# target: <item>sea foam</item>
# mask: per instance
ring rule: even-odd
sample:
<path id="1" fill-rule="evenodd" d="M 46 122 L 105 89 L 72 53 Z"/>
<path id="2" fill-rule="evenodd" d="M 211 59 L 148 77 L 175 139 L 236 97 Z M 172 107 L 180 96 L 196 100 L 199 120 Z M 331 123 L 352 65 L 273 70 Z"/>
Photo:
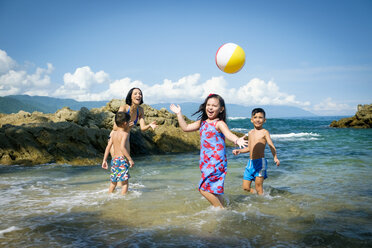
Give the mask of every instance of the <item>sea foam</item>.
<path id="1" fill-rule="evenodd" d="M 279 134 L 272 134 L 270 135 L 272 139 L 277 140 L 296 140 L 301 141 L 314 140 L 318 140 L 321 135 L 320 134 L 309 132 L 311 133 L 304 132 L 300 132 L 302 133 L 297 133 Z"/>
<path id="2" fill-rule="evenodd" d="M 290 141 L 301 141 L 316 140 L 320 140 L 318 139 L 322 136 L 320 134 L 309 132 L 311 133 L 306 132 L 296 133 L 291 132 L 293 133 L 277 134 L 270 134 L 270 136 L 273 140 Z M 230 130 L 246 134 L 250 131 L 249 129 L 241 128 L 233 128 Z"/>
<path id="3" fill-rule="evenodd" d="M 251 130 L 244 128 L 233 128 L 230 130 L 237 132 L 244 133 L 244 134 L 249 132 Z"/>
<path id="4" fill-rule="evenodd" d="M 0 238 L 4 237 L 4 234 L 7 233 L 19 230 L 20 230 L 22 229 L 15 226 L 12 226 L 8 228 L 3 230 L 0 230 Z"/>
<path id="5" fill-rule="evenodd" d="M 241 120 L 248 119 L 250 118 L 244 117 L 228 117 L 228 120 Z"/>

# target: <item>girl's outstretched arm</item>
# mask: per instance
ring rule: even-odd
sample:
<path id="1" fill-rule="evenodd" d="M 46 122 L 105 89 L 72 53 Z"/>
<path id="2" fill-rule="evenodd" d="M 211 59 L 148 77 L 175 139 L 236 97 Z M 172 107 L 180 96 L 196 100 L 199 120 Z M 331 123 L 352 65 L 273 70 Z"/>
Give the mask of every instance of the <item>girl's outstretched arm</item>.
<path id="1" fill-rule="evenodd" d="M 198 130 L 200 127 L 200 120 L 194 122 L 190 124 L 187 124 L 182 115 L 181 111 L 181 107 L 178 105 L 171 104 L 170 106 L 170 110 L 176 114 L 180 126 L 182 130 L 186 132 L 190 132 Z"/>
<path id="2" fill-rule="evenodd" d="M 243 136 L 239 138 L 234 134 L 230 131 L 227 125 L 224 121 L 218 121 L 217 126 L 217 127 L 224 135 L 227 139 L 231 141 L 235 144 L 239 146 L 240 148 L 248 146 L 248 141 L 243 139 L 246 136 Z"/>

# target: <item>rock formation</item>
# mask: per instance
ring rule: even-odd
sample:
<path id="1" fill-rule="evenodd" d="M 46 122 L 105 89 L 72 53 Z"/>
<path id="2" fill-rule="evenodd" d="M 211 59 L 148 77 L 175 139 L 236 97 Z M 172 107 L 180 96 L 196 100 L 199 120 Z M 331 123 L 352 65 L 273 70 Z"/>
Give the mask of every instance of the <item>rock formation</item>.
<path id="1" fill-rule="evenodd" d="M 368 104 L 370 105 L 358 105 L 358 109 L 356 113 L 353 117 L 345 118 L 341 119 L 337 121 L 333 121 L 330 125 L 332 127 L 344 128 L 348 127 L 357 128 L 372 128 L 372 104 Z"/>
<path id="2" fill-rule="evenodd" d="M 100 164 L 102 160 L 104 151 L 107 144 L 107 138 L 112 128 L 115 114 L 124 101 L 114 99 L 104 107 L 90 110 L 83 107 L 78 111 L 74 111 L 66 107 L 59 110 L 53 114 L 45 114 L 38 112 L 31 113 L 20 111 L 15 114 L 0 114 L 0 164 L 10 165 L 15 164 L 30 165 L 50 163 L 80 165 Z M 179 128 L 176 115 L 169 112 L 165 109 L 156 110 L 147 105 L 143 104 L 146 123 L 156 120 L 159 128 L 142 132 L 138 126 L 131 129 L 130 143 L 132 155 L 159 154 L 198 151 L 200 144 L 199 132 L 184 132 Z"/>

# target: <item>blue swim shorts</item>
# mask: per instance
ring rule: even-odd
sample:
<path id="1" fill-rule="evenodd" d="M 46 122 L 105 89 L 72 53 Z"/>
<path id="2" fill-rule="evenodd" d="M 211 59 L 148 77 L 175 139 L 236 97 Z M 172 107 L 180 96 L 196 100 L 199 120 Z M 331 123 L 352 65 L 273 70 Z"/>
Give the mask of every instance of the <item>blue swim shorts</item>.
<path id="1" fill-rule="evenodd" d="M 245 180 L 254 181 L 256 177 L 264 177 L 265 180 L 267 177 L 267 161 L 265 158 L 261 158 L 259 159 L 255 159 L 253 160 L 249 159 L 246 167 L 244 173 L 243 179 Z"/>
<path id="2" fill-rule="evenodd" d="M 126 157 L 116 157 L 112 159 L 111 164 L 111 169 L 110 180 L 113 182 L 125 181 L 129 179 L 130 177 L 129 170 L 129 166 L 125 158 Z"/>

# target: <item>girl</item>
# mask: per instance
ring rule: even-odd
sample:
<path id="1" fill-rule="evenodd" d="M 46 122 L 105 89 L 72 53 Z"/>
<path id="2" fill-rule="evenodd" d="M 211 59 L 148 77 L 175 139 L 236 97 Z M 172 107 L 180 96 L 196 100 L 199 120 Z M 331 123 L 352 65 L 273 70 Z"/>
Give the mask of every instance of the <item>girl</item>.
<path id="1" fill-rule="evenodd" d="M 199 186 L 199 192 L 215 207 L 223 208 L 222 199 L 222 195 L 224 192 L 224 181 L 227 170 L 227 163 L 225 141 L 225 137 L 241 147 L 245 147 L 247 144 L 243 137 L 239 138 L 231 132 L 225 122 L 226 116 L 225 104 L 223 98 L 216 94 L 210 94 L 200 106 L 198 111 L 192 115 L 199 114 L 197 121 L 190 124 L 187 124 L 182 115 L 180 106 L 178 105 L 171 104 L 170 108 L 177 116 L 180 127 L 183 131 L 188 132 L 199 130 L 200 134 L 201 144 L 199 166 L 202 174 Z"/>

